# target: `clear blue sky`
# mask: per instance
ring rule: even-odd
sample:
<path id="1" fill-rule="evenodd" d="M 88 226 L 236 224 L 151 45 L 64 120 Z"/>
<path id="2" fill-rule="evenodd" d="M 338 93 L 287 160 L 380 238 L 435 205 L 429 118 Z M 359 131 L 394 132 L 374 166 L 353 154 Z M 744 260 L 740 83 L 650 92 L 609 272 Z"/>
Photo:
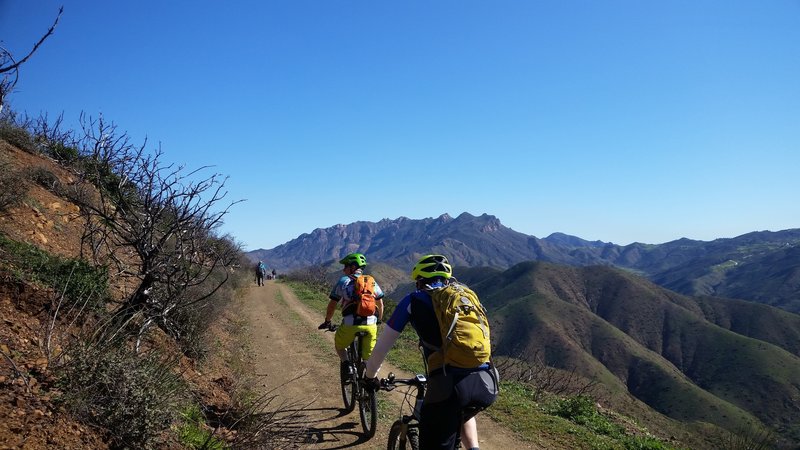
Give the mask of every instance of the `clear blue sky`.
<path id="1" fill-rule="evenodd" d="M 800 1 L 740 1 L 502 1 L 437 0 L 371 1 L 174 1 L 0 0 L 0 44 L 21 57 L 51 24 L 61 3 L 66 8 L 56 32 L 22 69 L 10 106 L 34 115 L 63 113 L 74 124 L 82 111 L 111 120 L 138 142 L 160 143 L 168 159 L 194 168 L 208 164 L 227 176 L 230 199 L 248 199 L 232 209 L 223 228 L 251 249 L 271 248 L 312 230 L 355 221 L 489 213 L 517 231 L 542 238 L 556 231 L 624 245 L 632 242 L 661 243 L 684 237 L 707 240 L 755 231 L 800 228 Z"/>

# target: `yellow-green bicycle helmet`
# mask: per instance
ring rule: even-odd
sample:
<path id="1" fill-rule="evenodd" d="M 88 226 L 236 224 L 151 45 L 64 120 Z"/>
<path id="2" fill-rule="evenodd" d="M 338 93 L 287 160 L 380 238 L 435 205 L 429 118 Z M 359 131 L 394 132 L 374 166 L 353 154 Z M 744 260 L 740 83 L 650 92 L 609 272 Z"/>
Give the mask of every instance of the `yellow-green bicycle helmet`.
<path id="1" fill-rule="evenodd" d="M 359 267 L 363 267 L 367 265 L 366 259 L 364 255 L 360 253 L 351 253 L 346 256 L 340 260 L 340 264 L 347 266 L 354 264 Z"/>
<path id="2" fill-rule="evenodd" d="M 442 255 L 425 255 L 419 260 L 413 268 L 411 274 L 411 278 L 415 281 L 419 278 L 430 278 L 437 277 L 450 278 L 452 275 L 452 268 L 446 257 Z"/>

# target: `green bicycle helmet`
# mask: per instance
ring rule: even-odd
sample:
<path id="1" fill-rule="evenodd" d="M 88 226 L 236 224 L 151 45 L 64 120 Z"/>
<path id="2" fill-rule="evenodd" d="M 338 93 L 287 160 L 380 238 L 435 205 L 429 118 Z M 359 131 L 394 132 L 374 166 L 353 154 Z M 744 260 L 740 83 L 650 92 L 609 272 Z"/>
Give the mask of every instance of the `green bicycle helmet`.
<path id="1" fill-rule="evenodd" d="M 363 267 L 367 265 L 366 259 L 364 255 L 360 253 L 351 253 L 346 256 L 340 260 L 340 264 L 347 266 L 354 264 L 359 267 Z"/>
<path id="2" fill-rule="evenodd" d="M 413 268 L 411 274 L 412 281 L 415 281 L 420 278 L 428 278 L 439 277 L 448 278 L 452 277 L 452 268 L 446 257 L 442 255 L 425 255 L 419 260 Z"/>

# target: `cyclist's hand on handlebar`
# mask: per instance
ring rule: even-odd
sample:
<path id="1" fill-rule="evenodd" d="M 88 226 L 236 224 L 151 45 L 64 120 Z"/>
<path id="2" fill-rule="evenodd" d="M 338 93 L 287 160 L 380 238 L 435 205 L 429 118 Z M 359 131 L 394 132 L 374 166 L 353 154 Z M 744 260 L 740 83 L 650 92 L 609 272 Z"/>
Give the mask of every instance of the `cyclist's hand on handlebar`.
<path id="1" fill-rule="evenodd" d="M 318 329 L 322 330 L 331 328 L 331 321 L 327 321 L 327 320 L 318 326 Z"/>

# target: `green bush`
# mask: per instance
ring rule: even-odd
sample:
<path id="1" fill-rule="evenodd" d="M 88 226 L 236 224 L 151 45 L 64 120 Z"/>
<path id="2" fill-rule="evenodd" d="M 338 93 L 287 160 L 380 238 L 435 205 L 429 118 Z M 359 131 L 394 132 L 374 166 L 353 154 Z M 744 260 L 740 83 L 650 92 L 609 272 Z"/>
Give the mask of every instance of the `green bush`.
<path id="1" fill-rule="evenodd" d="M 106 268 L 93 266 L 80 259 L 62 258 L 48 253 L 30 244 L 14 241 L 0 234 L 0 248 L 6 255 L 6 259 L 12 267 L 12 271 L 18 279 L 29 282 L 39 283 L 50 287 L 59 293 L 63 293 L 68 304 L 85 301 L 91 308 L 101 308 L 109 297 L 108 286 L 108 276 Z"/>
<path id="2" fill-rule="evenodd" d="M 206 420 L 199 406 L 193 404 L 181 411 L 182 422 L 178 428 L 178 435 L 181 442 L 186 448 L 193 449 L 220 450 L 228 448 L 223 441 L 214 437 L 211 431 L 204 427 Z"/>
<path id="3" fill-rule="evenodd" d="M 606 435 L 614 437 L 620 437 L 624 434 L 624 430 L 620 426 L 613 423 L 604 415 L 599 412 L 593 399 L 584 395 L 580 395 L 572 397 L 560 398 L 553 400 L 549 405 L 545 407 L 545 411 L 549 414 L 561 417 L 579 425 L 584 426 L 598 434 Z"/>
<path id="4" fill-rule="evenodd" d="M 84 422 L 106 429 L 113 440 L 113 448 L 155 448 L 158 443 L 158 436 L 169 427 L 179 408 L 185 388 L 180 377 L 173 369 L 176 364 L 171 360 L 166 360 L 157 354 L 139 355 L 121 345 L 91 346 L 84 343 L 75 345 L 67 350 L 69 357 L 66 364 L 58 370 L 58 381 L 64 392 L 60 401 L 71 413 Z"/>
<path id="5" fill-rule="evenodd" d="M 76 147 L 67 145 L 60 142 L 55 142 L 46 146 L 46 153 L 54 159 L 62 163 L 71 164 L 77 162 L 80 157 L 80 152 Z"/>
<path id="6" fill-rule="evenodd" d="M 624 446 L 626 450 L 668 450 L 674 448 L 665 444 L 657 438 L 650 436 L 625 436 L 622 440 Z"/>

